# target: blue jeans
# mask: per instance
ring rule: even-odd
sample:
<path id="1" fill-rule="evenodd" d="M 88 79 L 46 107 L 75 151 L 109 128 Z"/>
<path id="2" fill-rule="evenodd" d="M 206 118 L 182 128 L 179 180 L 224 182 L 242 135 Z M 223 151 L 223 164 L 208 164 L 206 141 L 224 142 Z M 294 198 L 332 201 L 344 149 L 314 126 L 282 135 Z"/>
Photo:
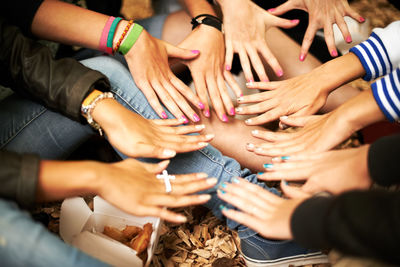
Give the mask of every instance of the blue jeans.
<path id="1" fill-rule="evenodd" d="M 0 110 L 0 145 L 2 149 L 24 153 L 35 153 L 44 158 L 55 159 L 62 159 L 94 133 L 89 127 L 75 122 L 57 113 L 48 110 L 42 106 L 23 98 L 13 95 L 1 101 Z M 100 263 L 73 249 L 36 224 L 14 205 L 1 199 L 0 208 L 0 225 L 5 225 L 4 229 L 7 233 L 0 232 L 0 243 L 2 238 L 6 240 L 6 249 L 0 246 L 0 255 L 12 255 L 7 251 L 18 248 L 19 241 L 28 239 L 32 241 L 24 246 L 24 250 L 18 249 L 17 251 L 22 254 L 36 254 L 37 247 L 33 244 L 42 243 L 45 250 L 47 244 L 49 250 L 58 250 L 54 260 L 60 266 L 59 255 L 64 250 L 63 259 L 68 259 L 67 255 L 73 255 L 65 266 L 81 266 L 76 261 L 88 262 L 92 260 L 94 266 Z M 238 162 L 231 158 L 223 156 L 219 151 L 210 145 L 201 150 L 193 152 L 181 154 L 172 159 L 168 169 L 170 173 L 181 173 L 206 172 L 209 177 L 216 177 L 220 182 L 230 182 L 232 177 L 239 176 L 244 178 L 253 183 L 257 183 L 256 175 L 246 169 L 242 170 Z M 129 72 L 121 63 L 110 57 L 99 57 L 82 61 L 82 63 L 91 68 L 96 69 L 108 76 L 111 83 L 112 90 L 115 94 L 119 102 L 135 112 L 149 119 L 159 118 L 151 107 L 142 93 L 135 85 Z M 218 217 L 223 218 L 218 206 L 224 203 L 216 196 L 216 187 L 206 191 L 212 195 L 212 199 L 205 205 Z M 237 229 L 240 237 L 244 238 L 255 235 L 253 231 L 231 220 L 227 220 L 227 225 L 233 229 Z M 11 226 L 12 222 L 10 218 L 23 218 L 20 223 L 25 226 L 20 229 L 34 229 L 42 234 L 32 234 L 28 233 L 22 238 L 18 229 Z M 10 239 L 13 234 L 21 238 Z M 49 255 L 48 252 L 40 255 Z M 11 262 L 12 258 L 6 257 Z M 54 259 L 50 256 L 47 260 Z M 167 115 L 172 118 L 172 114 Z"/>

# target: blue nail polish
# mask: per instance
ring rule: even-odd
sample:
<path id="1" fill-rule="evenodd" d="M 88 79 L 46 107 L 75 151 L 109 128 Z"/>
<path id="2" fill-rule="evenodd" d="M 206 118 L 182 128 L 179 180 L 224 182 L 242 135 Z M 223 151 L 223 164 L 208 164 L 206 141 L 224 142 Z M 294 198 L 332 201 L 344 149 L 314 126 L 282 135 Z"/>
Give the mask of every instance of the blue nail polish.
<path id="1" fill-rule="evenodd" d="M 221 194 L 225 194 L 227 193 L 223 190 L 219 189 L 218 190 Z"/>
<path id="2" fill-rule="evenodd" d="M 258 175 L 263 175 L 265 173 L 263 172 L 258 172 L 257 176 Z"/>
<path id="3" fill-rule="evenodd" d="M 274 165 L 269 163 L 265 164 L 264 163 L 263 167 L 269 169 L 273 168 Z"/>
<path id="4" fill-rule="evenodd" d="M 224 181 L 221 185 L 222 188 L 226 188 L 227 186 L 227 185 Z"/>
<path id="5" fill-rule="evenodd" d="M 227 210 L 229 209 L 225 206 L 221 204 L 220 203 L 219 208 L 221 211 Z"/>
<path id="6" fill-rule="evenodd" d="M 284 160 L 289 160 L 290 158 L 290 156 L 282 156 L 281 159 Z"/>
<path id="7" fill-rule="evenodd" d="M 233 177 L 232 180 L 233 183 L 238 184 L 240 182 L 239 179 L 238 179 L 235 177 Z"/>
<path id="8" fill-rule="evenodd" d="M 285 185 L 288 185 L 288 182 L 286 180 L 282 180 Z"/>

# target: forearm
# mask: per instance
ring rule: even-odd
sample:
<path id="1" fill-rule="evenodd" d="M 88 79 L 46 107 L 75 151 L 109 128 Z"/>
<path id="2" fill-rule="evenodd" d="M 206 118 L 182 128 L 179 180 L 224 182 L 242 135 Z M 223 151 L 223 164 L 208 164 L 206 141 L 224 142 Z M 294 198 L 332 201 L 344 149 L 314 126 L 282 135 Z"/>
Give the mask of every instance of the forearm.
<path id="1" fill-rule="evenodd" d="M 53 201 L 75 196 L 80 196 L 92 194 L 97 194 L 99 190 L 98 189 L 100 183 L 98 174 L 102 165 L 99 163 L 88 161 L 72 162 L 50 161 L 41 161 L 38 181 L 36 193 L 36 200 L 42 202 Z"/>
<path id="2" fill-rule="evenodd" d="M 393 263 L 400 263 L 400 257 L 398 253 L 399 227 L 400 210 L 397 208 L 400 203 L 400 195 L 396 192 L 374 191 L 355 191 L 341 194 L 337 198 L 329 197 L 316 197 L 305 201 L 297 207 L 291 218 L 291 227 L 294 239 L 303 246 L 317 248 L 334 248 L 348 254 L 370 257 L 387 260 Z M 384 244 L 381 240 L 385 240 Z"/>
<path id="3" fill-rule="evenodd" d="M 205 0 L 184 0 L 183 3 L 187 11 L 191 17 L 195 17 L 198 15 L 203 14 L 207 14 L 216 16 L 216 14 L 212 6 Z"/>

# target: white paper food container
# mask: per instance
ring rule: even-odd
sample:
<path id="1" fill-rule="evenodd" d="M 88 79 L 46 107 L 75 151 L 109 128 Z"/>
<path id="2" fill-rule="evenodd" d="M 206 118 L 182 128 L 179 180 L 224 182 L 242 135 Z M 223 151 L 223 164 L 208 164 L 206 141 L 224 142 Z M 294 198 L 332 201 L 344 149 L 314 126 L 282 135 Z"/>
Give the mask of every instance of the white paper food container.
<path id="1" fill-rule="evenodd" d="M 153 231 L 147 251 L 148 258 L 144 266 L 148 266 L 150 263 L 158 242 L 161 219 L 153 217 L 139 217 L 128 214 L 110 204 L 101 198 L 97 196 L 94 199 L 94 212 L 89 208 L 83 198 L 80 197 L 67 199 L 62 203 L 60 218 L 60 235 L 65 242 L 78 248 L 88 254 L 105 262 L 114 266 L 143 266 L 142 260 L 136 256 L 136 251 L 125 245 L 102 234 L 105 225 L 112 226 L 122 230 L 127 225 L 132 225 L 142 227 L 147 223 L 152 223 L 153 227 Z"/>

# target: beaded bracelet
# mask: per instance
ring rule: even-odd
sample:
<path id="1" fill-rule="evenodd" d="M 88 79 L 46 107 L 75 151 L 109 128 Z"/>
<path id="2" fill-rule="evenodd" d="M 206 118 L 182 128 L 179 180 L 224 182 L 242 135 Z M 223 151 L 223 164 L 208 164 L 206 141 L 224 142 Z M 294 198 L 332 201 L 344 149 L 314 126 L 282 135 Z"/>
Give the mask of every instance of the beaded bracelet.
<path id="1" fill-rule="evenodd" d="M 133 23 L 133 20 L 130 20 L 124 30 L 121 36 L 117 42 L 115 47 L 114 52 L 117 52 L 118 51 L 120 46 L 122 42 L 122 41 L 126 35 L 130 28 Z"/>
<path id="2" fill-rule="evenodd" d="M 115 18 L 116 17 L 111 16 L 107 21 L 103 29 L 99 44 L 99 50 L 103 52 L 107 52 L 106 46 L 107 48 L 107 40 L 109 33 L 110 28 Z"/>
<path id="3" fill-rule="evenodd" d="M 124 55 L 128 53 L 131 48 L 135 43 L 139 37 L 142 31 L 143 31 L 143 27 L 140 25 L 136 23 L 135 24 L 131 30 L 127 37 L 124 41 L 120 46 L 118 51 Z"/>
<path id="4" fill-rule="evenodd" d="M 108 34 L 106 52 L 109 54 L 113 54 L 113 42 L 115 31 L 119 22 L 123 19 L 119 17 L 117 18 L 115 18 L 115 19 L 112 23 Z"/>

